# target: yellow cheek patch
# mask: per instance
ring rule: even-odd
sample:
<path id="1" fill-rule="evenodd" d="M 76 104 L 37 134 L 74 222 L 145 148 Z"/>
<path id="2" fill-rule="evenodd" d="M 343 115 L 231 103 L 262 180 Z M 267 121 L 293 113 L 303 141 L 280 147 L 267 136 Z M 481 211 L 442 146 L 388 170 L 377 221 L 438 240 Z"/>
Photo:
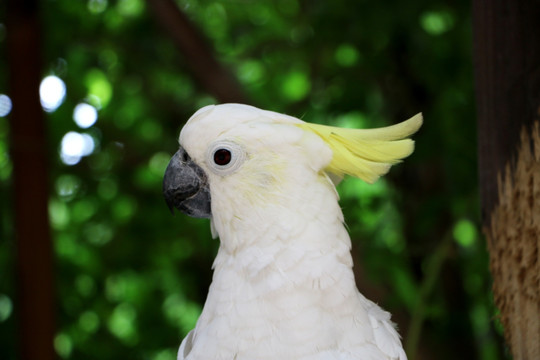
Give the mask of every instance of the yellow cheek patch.
<path id="1" fill-rule="evenodd" d="M 396 125 L 373 129 L 349 129 L 315 124 L 307 123 L 298 124 L 302 129 L 311 131 L 321 137 L 333 152 L 333 158 L 325 170 L 338 176 L 350 175 L 361 179 L 369 183 L 373 183 L 381 176 L 387 173 L 392 165 L 398 163 L 402 159 L 410 155 L 414 149 L 414 141 L 408 138 L 418 130 L 422 124 L 422 114 L 420 113 L 413 117 Z"/>
<path id="2" fill-rule="evenodd" d="M 233 180 L 233 184 L 238 184 L 237 194 L 239 194 L 252 205 L 263 203 L 271 202 L 275 199 L 279 199 L 275 195 L 280 192 L 280 187 L 287 181 L 286 165 L 277 157 L 271 153 L 265 153 L 257 157 L 252 157 L 249 162 L 244 163 L 241 173 L 237 179 Z"/>

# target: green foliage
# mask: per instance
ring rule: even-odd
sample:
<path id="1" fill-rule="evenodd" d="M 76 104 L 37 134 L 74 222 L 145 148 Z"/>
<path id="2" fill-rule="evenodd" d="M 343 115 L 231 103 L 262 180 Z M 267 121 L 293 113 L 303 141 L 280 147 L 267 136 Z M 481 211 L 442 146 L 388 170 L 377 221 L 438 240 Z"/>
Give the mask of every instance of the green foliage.
<path id="1" fill-rule="evenodd" d="M 495 329 L 485 246 L 478 225 L 475 123 L 472 87 L 470 5 L 468 1 L 351 1 L 343 2 L 278 0 L 269 2 L 178 0 L 177 4 L 209 39 L 219 60 L 235 74 L 253 103 L 263 108 L 284 112 L 314 122 L 353 127 L 375 127 L 401 121 L 422 110 L 426 123 L 416 137 L 416 153 L 374 185 L 346 179 L 339 187 L 344 211 L 351 234 L 360 291 L 395 314 L 410 354 L 421 348 L 418 358 L 451 359 L 455 358 L 504 359 L 499 328 Z M 58 331 L 53 342 L 60 359 L 135 359 L 174 360 L 181 339 L 194 325 L 203 305 L 211 276 L 211 265 L 219 241 L 211 239 L 207 221 L 169 215 L 161 194 L 162 176 L 170 156 L 177 150 L 177 134 L 184 121 L 199 107 L 216 101 L 193 76 L 183 55 L 161 28 L 143 0 L 59 0 L 42 2 L 45 65 L 43 76 L 56 75 L 66 83 L 67 93 L 63 104 L 47 115 L 51 190 L 49 208 L 55 248 Z M 15 294 L 13 220 L 10 200 L 0 202 L 0 359 L 15 359 Z M 62 139 L 70 130 L 91 136 L 95 149 L 72 166 L 61 161 Z M 12 197 L 7 118 L 0 118 L 0 199 Z M 98 111 L 98 121 L 89 128 L 79 128 L 71 118 L 76 104 L 89 103 Z M 5 49 L 5 8 L 0 9 L 0 93 L 8 94 Z"/>

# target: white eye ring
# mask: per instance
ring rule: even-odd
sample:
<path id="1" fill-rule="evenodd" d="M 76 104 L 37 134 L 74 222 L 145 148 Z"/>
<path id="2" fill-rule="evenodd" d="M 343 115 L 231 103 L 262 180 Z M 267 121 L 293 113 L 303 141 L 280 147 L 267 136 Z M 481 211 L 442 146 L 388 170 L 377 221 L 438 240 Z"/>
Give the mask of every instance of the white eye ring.
<path id="1" fill-rule="evenodd" d="M 217 141 L 209 146 L 206 156 L 206 161 L 209 168 L 215 173 L 222 176 L 232 173 L 238 169 L 246 159 L 246 154 L 244 150 L 240 145 L 230 141 Z M 220 164 L 221 161 L 224 164 Z"/>

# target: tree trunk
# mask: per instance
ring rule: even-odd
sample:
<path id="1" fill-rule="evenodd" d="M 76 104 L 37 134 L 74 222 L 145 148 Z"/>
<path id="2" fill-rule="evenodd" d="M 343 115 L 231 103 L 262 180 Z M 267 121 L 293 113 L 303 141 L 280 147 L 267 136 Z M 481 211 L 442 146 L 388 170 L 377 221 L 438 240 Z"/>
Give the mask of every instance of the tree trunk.
<path id="1" fill-rule="evenodd" d="M 540 136 L 538 123 L 540 112 L 540 0 L 504 0 L 500 1 L 476 0 L 473 4 L 474 56 L 479 142 L 479 169 L 482 206 L 482 219 L 490 253 L 490 264 L 494 282 L 493 289 L 495 301 L 501 312 L 500 317 L 505 329 L 505 337 L 511 349 L 514 359 L 540 359 L 540 265 L 539 261 L 540 235 Z"/>
<path id="2" fill-rule="evenodd" d="M 183 12 L 179 9 L 177 4 L 171 0 L 147 0 L 148 5 L 152 10 L 157 21 L 173 40 L 178 48 L 184 56 L 194 78 L 213 96 L 220 102 L 225 103 L 229 102 L 246 103 L 250 101 L 244 93 L 240 84 L 232 74 L 224 67 L 219 62 L 204 38 L 196 27 Z"/>
<path id="3" fill-rule="evenodd" d="M 47 156 L 45 123 L 38 92 L 41 77 L 39 12 L 37 0 L 8 0 L 7 44 L 10 84 L 10 93 L 13 105 L 10 121 L 11 158 L 13 163 L 14 207 L 16 247 L 17 305 L 17 312 L 19 336 L 19 358 L 23 360 L 53 360 L 55 356 L 53 347 L 54 325 L 53 296 L 52 249 L 47 208 L 48 199 L 47 170 Z"/>

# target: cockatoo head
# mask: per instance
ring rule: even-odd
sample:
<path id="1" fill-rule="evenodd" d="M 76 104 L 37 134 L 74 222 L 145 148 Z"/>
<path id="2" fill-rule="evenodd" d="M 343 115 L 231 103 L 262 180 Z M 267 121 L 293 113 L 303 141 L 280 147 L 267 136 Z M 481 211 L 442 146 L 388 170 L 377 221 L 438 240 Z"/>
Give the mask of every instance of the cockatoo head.
<path id="1" fill-rule="evenodd" d="M 164 195 L 169 207 L 178 209 L 193 217 L 212 218 L 218 214 L 222 216 L 240 217 L 264 205 L 293 197 L 304 183 L 326 179 L 328 173 L 339 179 L 347 174 L 357 177 L 371 183 L 389 170 L 390 166 L 413 152 L 413 141 L 406 138 L 416 131 L 422 123 L 420 114 L 402 123 L 389 127 L 365 130 L 359 129 L 345 129 L 307 123 L 293 117 L 240 104 L 208 105 L 195 113 L 187 122 L 180 134 L 180 149 L 172 158 L 165 173 L 163 187 Z"/>
<path id="2" fill-rule="evenodd" d="M 289 116 L 238 104 L 208 105 L 195 113 L 187 122 L 180 134 L 180 149 L 173 157 L 166 171 L 164 181 L 164 195 L 170 208 L 176 207 L 190 216 L 208 218 L 222 206 L 226 206 L 229 212 L 252 208 L 258 204 L 278 201 L 288 191 L 293 191 L 292 185 L 298 185 L 298 178 L 320 173 L 332 158 L 332 152 L 320 137 L 301 128 L 302 121 Z"/>

